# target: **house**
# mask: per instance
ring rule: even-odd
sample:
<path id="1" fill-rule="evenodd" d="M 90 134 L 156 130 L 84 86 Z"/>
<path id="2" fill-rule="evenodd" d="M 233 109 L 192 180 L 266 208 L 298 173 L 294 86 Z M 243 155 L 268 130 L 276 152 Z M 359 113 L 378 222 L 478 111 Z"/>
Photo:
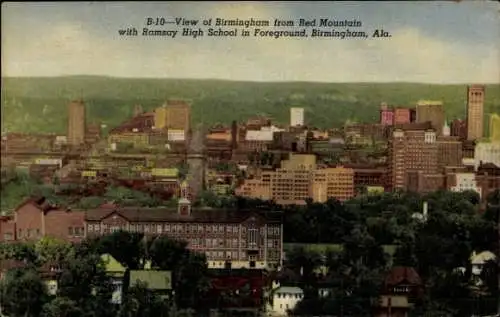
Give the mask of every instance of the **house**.
<path id="1" fill-rule="evenodd" d="M 407 317 L 410 305 L 408 301 L 408 297 L 406 296 L 382 295 L 379 300 L 379 305 L 375 309 L 374 316 L 379 317 Z"/>
<path id="2" fill-rule="evenodd" d="M 58 285 L 57 282 L 59 274 L 61 271 L 60 267 L 56 264 L 52 263 L 46 263 L 37 269 L 39 275 L 44 282 L 46 286 L 48 294 L 53 296 L 57 294 Z M 30 266 L 27 262 L 11 259 L 0 260 L 0 280 L 2 280 L 10 270 L 23 269 L 29 268 Z"/>
<path id="3" fill-rule="evenodd" d="M 387 275 L 384 282 L 381 296 L 378 303 L 374 308 L 374 316 L 379 317 L 391 316 L 394 317 L 406 317 L 412 305 L 412 302 L 423 295 L 423 283 L 420 277 L 414 268 L 398 266 L 392 268 Z"/>
<path id="4" fill-rule="evenodd" d="M 225 311 L 237 310 L 241 312 L 245 311 L 249 313 L 254 313 L 260 310 L 264 303 L 265 293 L 268 288 L 269 276 L 266 270 L 258 269 L 214 269 L 208 270 L 208 275 L 210 286 L 208 292 L 204 298 L 205 305 L 213 309 L 222 309 Z"/>
<path id="5" fill-rule="evenodd" d="M 287 316 L 289 310 L 293 310 L 298 303 L 303 299 L 304 293 L 302 289 L 298 287 L 285 286 L 281 286 L 273 291 L 272 299 L 272 303 L 269 311 L 270 315 L 275 316 Z"/>
<path id="6" fill-rule="evenodd" d="M 113 291 L 111 302 L 114 304 L 121 304 L 122 298 L 123 280 L 126 272 L 126 268 L 113 257 L 108 254 L 101 255 L 101 259 L 104 263 L 107 275 L 111 277 L 112 283 L 114 287 L 114 293 Z"/>
<path id="7" fill-rule="evenodd" d="M 494 261 L 496 258 L 495 254 L 489 251 L 484 251 L 479 253 L 473 252 L 470 258 L 471 263 L 472 267 L 472 274 L 475 276 L 480 276 L 483 268 L 485 264 L 489 261 Z"/>
<path id="8" fill-rule="evenodd" d="M 52 296 L 57 295 L 58 287 L 58 280 L 59 276 L 62 271 L 61 267 L 56 263 L 50 263 L 50 262 L 42 265 L 38 270 L 40 276 L 44 282 L 46 286 L 48 294 Z"/>

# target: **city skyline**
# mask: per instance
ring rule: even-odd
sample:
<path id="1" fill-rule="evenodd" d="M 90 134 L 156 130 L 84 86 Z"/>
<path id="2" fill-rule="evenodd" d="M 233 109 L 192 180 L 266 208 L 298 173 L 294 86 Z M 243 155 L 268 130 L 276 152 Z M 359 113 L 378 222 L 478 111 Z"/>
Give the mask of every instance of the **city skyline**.
<path id="1" fill-rule="evenodd" d="M 96 75 L 117 77 L 215 79 L 247 81 L 380 82 L 415 82 L 444 84 L 483 83 L 499 83 L 500 53 L 498 42 L 500 26 L 498 15 L 499 4 L 491 1 L 447 2 L 407 2 L 398 4 L 365 2 L 317 3 L 313 5 L 302 3 L 268 3 L 260 2 L 230 3 L 127 3 L 3 3 L 2 18 L 2 77 L 35 77 L 75 75 Z M 392 33 L 391 39 L 314 39 L 214 38 L 204 37 L 196 39 L 186 38 L 167 39 L 153 38 L 120 38 L 117 30 L 134 26 L 141 30 L 146 18 L 156 16 L 193 18 L 258 19 L 281 19 L 318 18 L 355 19 L 362 21 L 364 30 L 384 29 Z"/>

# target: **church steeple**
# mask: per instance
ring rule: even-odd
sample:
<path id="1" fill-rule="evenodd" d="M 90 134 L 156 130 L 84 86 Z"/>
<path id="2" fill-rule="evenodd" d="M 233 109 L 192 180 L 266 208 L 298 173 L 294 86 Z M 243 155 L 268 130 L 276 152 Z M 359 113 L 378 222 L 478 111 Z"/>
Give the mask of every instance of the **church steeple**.
<path id="1" fill-rule="evenodd" d="M 180 197 L 178 203 L 178 214 L 182 216 L 189 216 L 191 213 L 191 203 L 189 199 L 189 186 L 187 182 L 188 181 L 183 181 L 180 186 Z"/>

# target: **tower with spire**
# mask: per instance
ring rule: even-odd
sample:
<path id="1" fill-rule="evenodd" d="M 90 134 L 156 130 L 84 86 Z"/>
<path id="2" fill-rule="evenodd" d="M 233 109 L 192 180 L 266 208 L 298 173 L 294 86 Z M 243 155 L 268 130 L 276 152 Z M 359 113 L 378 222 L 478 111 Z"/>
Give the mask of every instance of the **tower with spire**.
<path id="1" fill-rule="evenodd" d="M 191 213 L 191 202 L 189 199 L 189 185 L 187 181 L 183 181 L 181 184 L 180 189 L 180 197 L 178 203 L 178 214 L 182 216 L 189 216 Z"/>

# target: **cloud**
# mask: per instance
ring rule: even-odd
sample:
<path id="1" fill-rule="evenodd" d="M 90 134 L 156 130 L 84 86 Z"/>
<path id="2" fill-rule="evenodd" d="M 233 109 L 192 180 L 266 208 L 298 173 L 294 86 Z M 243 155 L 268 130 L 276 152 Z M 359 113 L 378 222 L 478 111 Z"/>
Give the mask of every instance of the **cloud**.
<path id="1" fill-rule="evenodd" d="M 338 39 L 324 38 L 290 39 L 258 38 L 211 38 L 205 37 L 196 39 L 132 38 L 120 38 L 115 31 L 106 33 L 86 28 L 85 24 L 62 23 L 51 25 L 49 29 L 21 36 L 19 29 L 9 29 L 2 38 L 3 74 L 10 76 L 46 76 L 66 74 L 89 74 L 132 77 L 212 78 L 238 80 L 277 81 L 285 80 L 333 82 L 360 81 L 403 81 L 444 83 L 467 82 L 500 82 L 499 50 L 492 44 L 472 47 L 460 42 L 448 42 L 429 36 L 425 36 L 416 28 L 392 30 L 392 37 L 384 39 Z M 243 19 L 252 17 L 258 19 L 291 18 L 291 12 L 261 3 L 243 2 L 212 6 L 200 19 L 204 17 L 221 17 L 227 19 Z M 363 28 L 371 35 L 370 25 Z"/>

